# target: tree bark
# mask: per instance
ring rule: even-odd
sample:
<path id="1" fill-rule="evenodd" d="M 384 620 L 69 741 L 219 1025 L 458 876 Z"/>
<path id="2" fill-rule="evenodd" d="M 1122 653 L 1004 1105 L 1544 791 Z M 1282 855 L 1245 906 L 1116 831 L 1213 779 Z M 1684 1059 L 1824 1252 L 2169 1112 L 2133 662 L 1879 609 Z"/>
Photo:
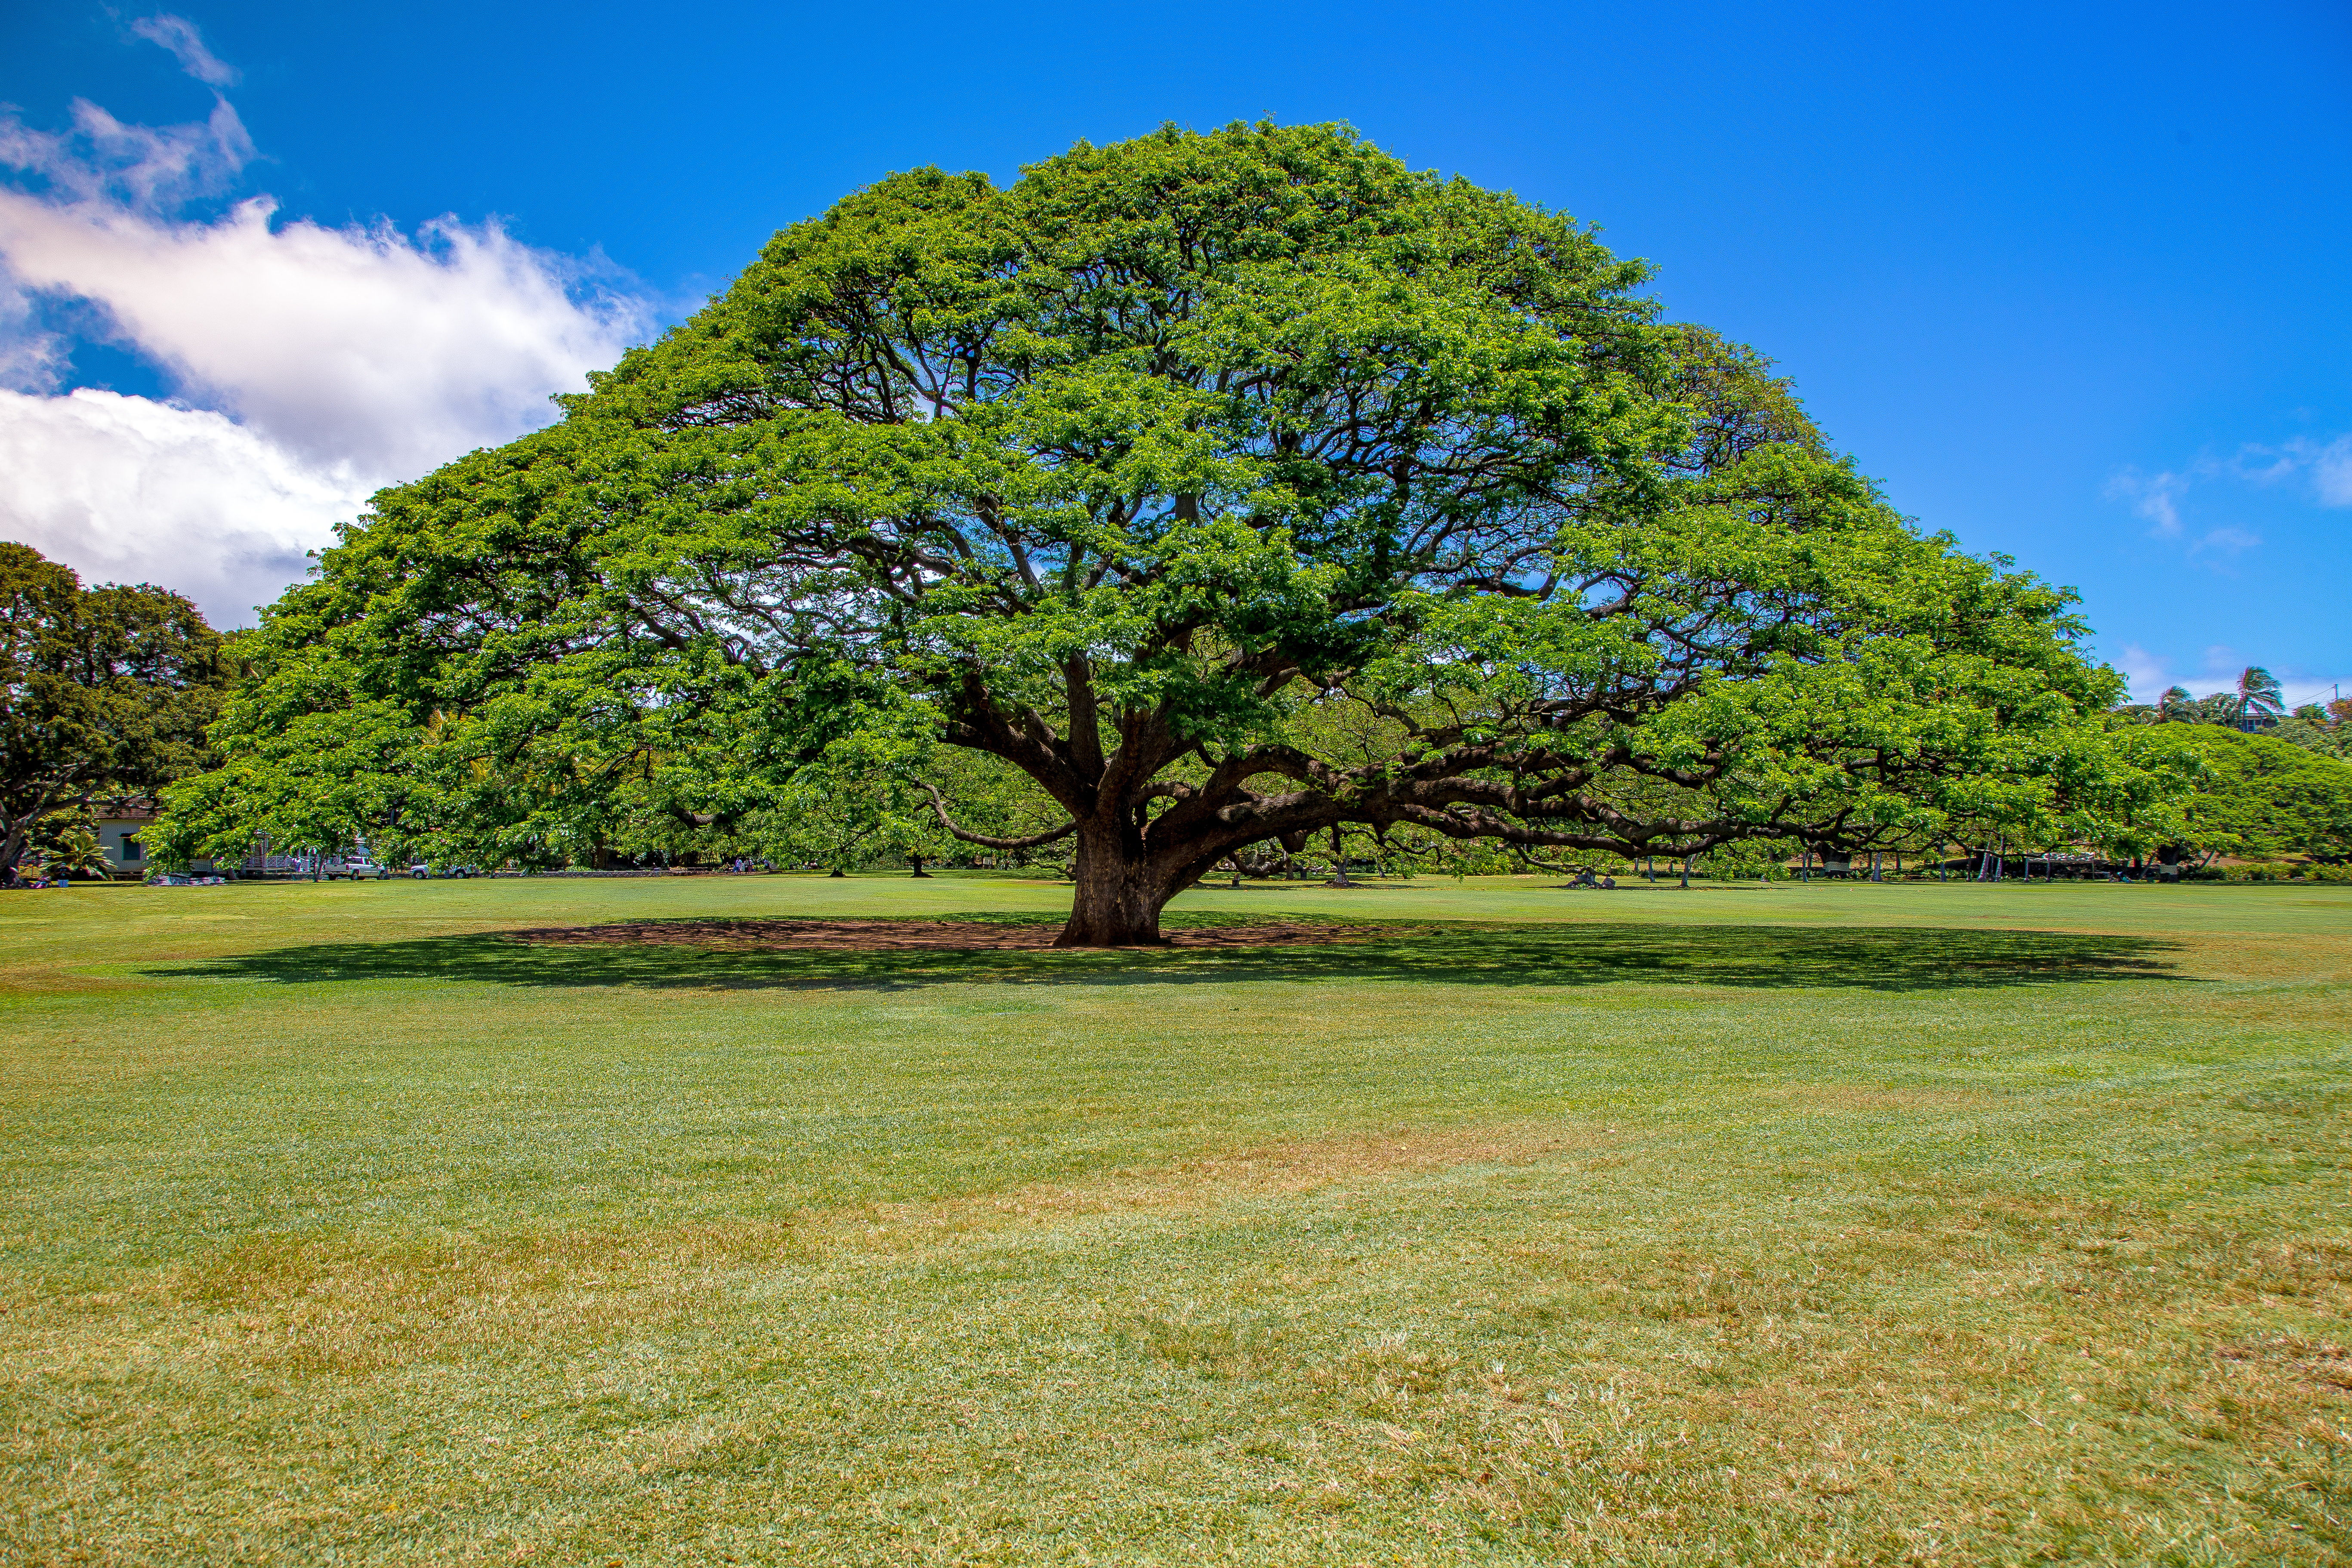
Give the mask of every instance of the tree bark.
<path id="1" fill-rule="evenodd" d="M 1088 823 L 1080 826 L 1072 870 L 1076 887 L 1071 914 L 1055 947 L 1158 946 L 1165 943 L 1160 931 L 1160 915 L 1167 901 L 1189 881 L 1175 868 L 1146 852 L 1116 825 Z"/>

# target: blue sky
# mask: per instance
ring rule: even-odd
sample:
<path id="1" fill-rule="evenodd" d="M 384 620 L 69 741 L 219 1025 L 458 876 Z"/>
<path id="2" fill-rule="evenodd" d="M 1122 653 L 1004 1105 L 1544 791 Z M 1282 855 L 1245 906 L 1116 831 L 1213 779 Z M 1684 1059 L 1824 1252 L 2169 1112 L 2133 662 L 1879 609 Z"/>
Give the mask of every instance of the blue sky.
<path id="1" fill-rule="evenodd" d="M 1716 326 L 1778 358 L 1825 428 L 1921 522 L 2080 588 L 2101 649 L 2146 691 L 2174 679 L 2208 691 L 2241 663 L 2265 663 L 2300 697 L 2352 680 L 2352 8 L 2340 5 L 1972 8 L 1685 6 L 723 7 L 178 5 L 168 14 L 66 1 L 0 14 L 0 98 L 12 105 L 0 257 L 15 292 L 0 299 L 0 462 L 21 478 L 0 523 L 90 572 L 184 581 L 225 621 L 273 591 L 357 495 L 542 417 L 543 395 L 719 288 L 770 233 L 887 171 L 929 163 L 1005 176 L 1074 142 L 1244 118 L 1347 121 L 1414 165 L 1465 174 L 1600 224 L 1612 247 L 1652 259 L 1667 313 Z"/>

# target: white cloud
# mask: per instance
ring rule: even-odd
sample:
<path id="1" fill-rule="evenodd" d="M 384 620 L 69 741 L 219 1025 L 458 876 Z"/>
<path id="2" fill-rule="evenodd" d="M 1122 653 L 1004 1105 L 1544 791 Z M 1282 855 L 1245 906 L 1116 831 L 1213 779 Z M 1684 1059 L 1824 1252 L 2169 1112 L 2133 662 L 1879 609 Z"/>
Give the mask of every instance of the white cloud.
<path id="1" fill-rule="evenodd" d="M 2314 447 L 2310 458 L 2315 488 L 2322 504 L 2333 508 L 2352 507 L 2352 433 L 2337 437 L 2323 447 Z"/>
<path id="2" fill-rule="evenodd" d="M 305 551 L 332 543 L 331 522 L 355 514 L 368 490 L 351 471 L 314 468 L 225 415 L 81 388 L 62 397 L 0 391 L 0 470 L 11 478 L 0 490 L 0 533 L 76 566 L 91 581 L 152 581 L 190 595 L 218 625 L 237 624 L 306 571 Z"/>
<path id="3" fill-rule="evenodd" d="M 2206 474 L 2224 475 L 2261 485 L 2273 485 L 2308 474 L 2315 500 L 2326 507 L 2352 506 L 2352 434 L 2346 434 L 2324 444 L 2299 437 L 2275 446 L 2248 444 L 2226 460 L 2205 462 L 2200 466 Z"/>
<path id="4" fill-rule="evenodd" d="M 2212 553 L 2233 557 L 2262 543 L 2260 535 L 2230 525 L 2206 531 L 2189 548 L 2189 554 Z"/>
<path id="5" fill-rule="evenodd" d="M 2285 704 L 2289 710 L 2313 703 L 2325 705 L 2352 691 L 2352 672 L 2341 678 L 2307 679 L 2282 677 L 2281 683 Z"/>
<path id="6" fill-rule="evenodd" d="M 123 338 L 171 370 L 183 395 L 226 411 L 314 462 L 349 461 L 384 479 L 418 473 L 476 446 L 502 441 L 549 420 L 548 395 L 582 386 L 584 370 L 610 363 L 644 326 L 633 300 L 573 298 L 574 264 L 517 243 L 493 223 L 471 227 L 446 218 L 425 225 L 413 239 L 386 225 L 330 229 L 303 220 L 275 226 L 267 197 L 245 202 L 214 224 L 173 222 L 104 202 L 56 203 L 0 191 L 0 256 L 24 286 L 75 296 L 104 307 Z"/>
<path id="7" fill-rule="evenodd" d="M 2321 443 L 2299 437 L 2275 446 L 2247 443 L 2228 458 L 2201 457 L 2182 469 L 2148 474 L 2130 466 L 2119 470 L 2106 482 L 2106 498 L 2129 502 L 2135 514 L 2149 521 L 2151 538 L 2180 538 L 2185 532 L 2182 505 L 2192 487 L 2222 478 L 2267 488 L 2307 476 L 2313 500 L 2325 508 L 2352 507 L 2352 433 Z M 2232 555 L 2260 544 L 2260 537 L 2233 526 L 2205 531 L 2190 544 L 2189 552 L 2210 552 Z"/>
<path id="8" fill-rule="evenodd" d="M 4 276 L 0 276 L 0 387 L 25 390 L 47 390 L 55 385 L 65 361 L 64 344 L 57 336 L 37 330 L 29 296 L 23 289 L 8 286 Z"/>
<path id="9" fill-rule="evenodd" d="M 2136 644 L 2127 644 L 2115 663 L 2126 678 L 2128 690 L 2135 700 L 2152 701 L 2172 683 L 2165 660 Z"/>
<path id="10" fill-rule="evenodd" d="M 2177 537 L 2182 530 L 2178 502 L 2189 485 L 2188 477 L 2168 471 L 2150 476 L 2127 467 L 2111 478 L 2105 489 L 2109 499 L 2129 500 L 2136 514 L 2153 523 L 2149 532 L 2156 537 Z"/>
<path id="11" fill-rule="evenodd" d="M 495 220 L 470 226 L 445 216 L 405 235 L 388 223 L 332 228 L 307 220 L 276 223 L 272 200 L 256 196 L 207 221 L 178 216 L 187 201 L 229 191 L 255 152 L 233 108 L 222 100 L 203 123 L 154 128 L 124 125 L 98 106 L 77 100 L 68 131 L 45 133 L 0 115 L 0 160 L 29 178 L 0 189 L 0 385 L 17 388 L 0 406 L 0 449 L 14 492 L 0 499 L 0 529 L 102 581 L 127 573 L 185 590 L 223 624 L 235 624 L 303 571 L 302 551 L 326 543 L 372 490 L 551 422 L 550 394 L 576 389 L 652 325 L 646 303 L 597 282 L 587 264 L 517 242 Z M 37 327 L 36 300 L 74 302 L 101 334 L 133 349 L 166 374 L 175 395 L 170 404 L 85 390 L 56 396 L 65 341 Z M 191 26 L 164 16 L 133 28 L 173 51 L 199 80 L 229 79 Z"/>
<path id="12" fill-rule="evenodd" d="M 185 17 L 171 14 L 160 15 L 132 21 L 128 30 L 134 36 L 155 43 L 175 56 L 186 74 L 215 89 L 234 86 L 239 79 L 239 72 L 214 56 L 204 43 L 197 26 Z"/>
<path id="13" fill-rule="evenodd" d="M 219 98 L 205 121 L 158 128 L 124 124 L 99 105 L 77 98 L 70 106 L 71 128 L 56 133 L 30 129 L 12 115 L 0 116 L 0 163 L 34 175 L 53 202 L 88 205 L 115 205 L 126 210 L 161 213 L 188 200 L 226 191 L 255 156 L 255 146 L 233 107 Z"/>

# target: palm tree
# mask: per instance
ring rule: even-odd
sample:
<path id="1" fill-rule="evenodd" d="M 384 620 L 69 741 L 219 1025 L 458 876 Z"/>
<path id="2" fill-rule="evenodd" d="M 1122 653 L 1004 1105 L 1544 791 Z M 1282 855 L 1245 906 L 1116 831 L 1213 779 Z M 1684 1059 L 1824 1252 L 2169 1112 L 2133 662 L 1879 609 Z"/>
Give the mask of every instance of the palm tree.
<path id="1" fill-rule="evenodd" d="M 2156 717 L 2162 721 L 2196 721 L 2197 716 L 2197 701 L 2186 687 L 2174 685 L 2162 693 L 2155 705 Z"/>
<path id="2" fill-rule="evenodd" d="M 2284 697 L 2279 682 L 2263 667 L 2248 667 L 2241 672 L 2236 687 L 2235 717 L 2238 727 L 2250 731 L 2275 721 L 2284 711 Z"/>

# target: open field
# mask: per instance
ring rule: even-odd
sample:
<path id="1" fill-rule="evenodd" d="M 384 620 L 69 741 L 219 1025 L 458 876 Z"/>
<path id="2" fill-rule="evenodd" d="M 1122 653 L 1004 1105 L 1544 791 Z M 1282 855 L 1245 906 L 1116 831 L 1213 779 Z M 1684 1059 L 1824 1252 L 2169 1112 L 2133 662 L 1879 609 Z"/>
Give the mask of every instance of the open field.
<path id="1" fill-rule="evenodd" d="M 1373 921 L 1364 940 L 1327 946 L 1081 953 L 512 942 L 501 931 L 693 917 L 1057 918 L 1066 889 L 1013 879 L 788 878 L 79 889 L 0 897 L 0 1558 L 39 1563 L 2345 1563 L 2352 1553 L 2352 889 L 1815 885 L 1575 892 L 1536 879 L 1194 891 L 1176 906 L 1183 921 Z"/>

